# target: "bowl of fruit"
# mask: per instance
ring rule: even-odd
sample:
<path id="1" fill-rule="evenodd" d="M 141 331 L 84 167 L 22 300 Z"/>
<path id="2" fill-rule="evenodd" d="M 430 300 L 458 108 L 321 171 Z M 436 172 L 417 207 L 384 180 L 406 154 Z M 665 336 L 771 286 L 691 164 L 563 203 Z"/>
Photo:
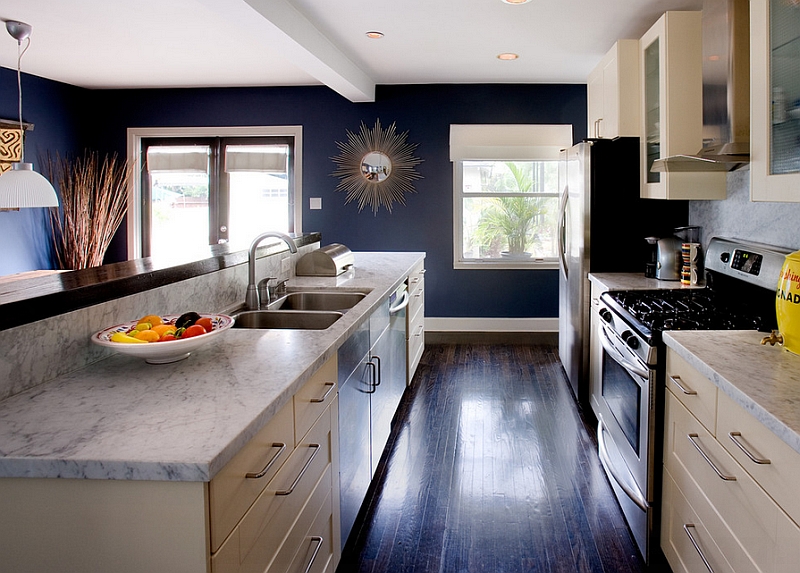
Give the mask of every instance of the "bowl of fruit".
<path id="1" fill-rule="evenodd" d="M 117 325 L 95 333 L 91 338 L 93 343 L 110 348 L 120 353 L 143 358 L 149 364 L 164 364 L 178 361 L 188 357 L 190 353 L 233 326 L 234 319 L 229 316 L 221 314 L 202 314 L 195 312 L 188 312 L 181 315 L 147 315 L 138 320 Z"/>

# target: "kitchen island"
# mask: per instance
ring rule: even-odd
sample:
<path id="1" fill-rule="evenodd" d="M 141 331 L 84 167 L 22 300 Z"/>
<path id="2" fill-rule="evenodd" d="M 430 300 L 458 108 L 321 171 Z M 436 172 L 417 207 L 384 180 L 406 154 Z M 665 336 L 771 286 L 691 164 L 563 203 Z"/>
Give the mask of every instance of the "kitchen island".
<path id="1" fill-rule="evenodd" d="M 326 330 L 228 330 L 184 360 L 167 365 L 150 365 L 137 358 L 115 355 L 0 401 L 0 482 L 2 555 L 15 557 L 12 563 L 30 563 L 17 541 L 40 528 L 44 545 L 52 542 L 53 528 L 48 523 L 70 523 L 71 518 L 90 538 L 81 543 L 72 531 L 63 531 L 73 549 L 63 552 L 59 570 L 172 571 L 211 571 L 208 535 L 208 483 L 278 414 L 320 369 L 335 359 L 337 350 L 424 259 L 424 253 L 355 253 L 355 268 L 346 275 L 328 278 L 295 277 L 287 283 L 288 288 L 370 291 L 366 297 Z M 138 531 L 130 522 L 139 519 L 160 521 L 156 532 Z M 64 505 L 68 499 L 96 499 L 100 515 L 82 504 Z M 168 565 L 148 558 L 173 552 Z M 31 512 L 24 523 L 15 521 L 30 502 Z M 120 546 L 120 537 L 133 535 L 127 544 Z M 102 515 L 104 506 L 118 513 Z M 87 563 L 98 564 L 85 570 Z"/>

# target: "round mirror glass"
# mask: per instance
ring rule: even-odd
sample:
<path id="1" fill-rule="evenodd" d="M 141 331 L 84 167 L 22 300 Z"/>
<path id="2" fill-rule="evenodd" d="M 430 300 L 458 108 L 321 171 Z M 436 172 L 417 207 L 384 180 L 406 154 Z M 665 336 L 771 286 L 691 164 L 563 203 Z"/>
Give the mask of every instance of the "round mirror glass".
<path id="1" fill-rule="evenodd" d="M 385 154 L 381 152 L 373 151 L 364 156 L 361 163 L 361 171 L 364 177 L 368 180 L 376 182 L 381 182 L 387 179 L 391 173 L 392 165 L 390 158 Z"/>

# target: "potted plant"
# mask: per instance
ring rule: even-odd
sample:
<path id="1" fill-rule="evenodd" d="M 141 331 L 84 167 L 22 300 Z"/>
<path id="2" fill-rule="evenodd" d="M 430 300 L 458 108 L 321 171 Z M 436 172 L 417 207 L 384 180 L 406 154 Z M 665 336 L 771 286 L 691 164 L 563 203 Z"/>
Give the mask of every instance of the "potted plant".
<path id="1" fill-rule="evenodd" d="M 497 249 L 500 239 L 504 239 L 507 250 L 501 251 L 500 255 L 509 258 L 528 258 L 532 255 L 525 250 L 533 243 L 535 234 L 533 232 L 535 218 L 545 213 L 545 209 L 539 198 L 529 196 L 506 196 L 489 198 L 490 204 L 483 209 L 473 239 L 488 250 Z M 511 192 L 530 194 L 533 183 L 531 175 L 513 161 L 505 163 L 511 177 L 503 178 L 502 186 Z"/>

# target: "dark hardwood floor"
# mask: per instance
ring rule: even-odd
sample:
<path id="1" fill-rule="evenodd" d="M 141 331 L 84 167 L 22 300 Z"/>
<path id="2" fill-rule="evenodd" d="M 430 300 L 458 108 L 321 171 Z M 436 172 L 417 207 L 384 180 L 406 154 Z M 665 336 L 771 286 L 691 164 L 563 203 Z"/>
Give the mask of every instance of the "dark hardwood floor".
<path id="1" fill-rule="evenodd" d="M 576 407 L 553 346 L 545 345 L 436 344 L 427 347 L 411 389 L 407 391 L 395 422 L 394 431 L 337 571 L 343 573 L 582 572 L 631 573 L 646 572 L 597 457 L 594 429 L 586 425 Z"/>

